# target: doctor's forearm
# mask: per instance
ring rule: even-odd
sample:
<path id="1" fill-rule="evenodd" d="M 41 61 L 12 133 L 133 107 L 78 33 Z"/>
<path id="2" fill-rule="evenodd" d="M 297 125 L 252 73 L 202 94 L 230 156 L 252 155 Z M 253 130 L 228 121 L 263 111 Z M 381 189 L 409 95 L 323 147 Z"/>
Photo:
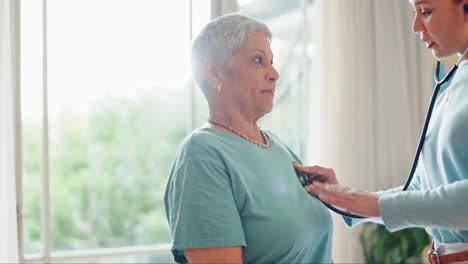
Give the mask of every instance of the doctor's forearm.
<path id="1" fill-rule="evenodd" d="M 468 180 L 463 180 L 431 190 L 423 191 L 411 191 L 383 194 L 379 200 L 379 208 L 384 223 L 390 231 L 396 231 L 404 228 L 413 227 L 424 227 L 446 229 L 464 230 L 468 229 Z"/>

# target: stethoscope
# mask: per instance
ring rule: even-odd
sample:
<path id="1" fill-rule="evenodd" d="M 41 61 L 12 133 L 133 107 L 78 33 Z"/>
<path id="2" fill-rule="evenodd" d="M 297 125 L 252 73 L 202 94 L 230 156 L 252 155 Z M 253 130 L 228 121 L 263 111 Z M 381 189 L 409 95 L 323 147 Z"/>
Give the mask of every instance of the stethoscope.
<path id="1" fill-rule="evenodd" d="M 460 63 L 468 52 L 468 47 L 458 61 L 446 75 L 441 81 L 440 78 L 440 61 L 437 62 L 434 74 L 435 83 L 435 87 L 427 113 L 423 128 L 415 155 L 411 170 L 402 191 L 406 191 L 408 188 L 413 178 L 419 159 L 424 143 L 429 124 L 434 106 L 441 86 L 448 82 L 453 76 L 457 70 Z M 322 202 L 325 206 L 334 212 L 343 216 L 354 218 L 369 218 L 367 217 L 343 211 L 329 204 Z M 300 183 L 304 186 L 312 183 L 309 178 L 305 172 L 296 171 Z"/>

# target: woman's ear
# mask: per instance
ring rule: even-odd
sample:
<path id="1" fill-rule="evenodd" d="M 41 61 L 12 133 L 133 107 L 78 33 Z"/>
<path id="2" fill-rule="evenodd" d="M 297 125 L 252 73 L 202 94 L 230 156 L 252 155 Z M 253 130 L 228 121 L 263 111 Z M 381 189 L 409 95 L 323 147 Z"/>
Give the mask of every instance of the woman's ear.
<path id="1" fill-rule="evenodd" d="M 220 63 L 212 59 L 207 59 L 204 65 L 204 71 L 205 77 L 211 87 L 215 87 L 215 88 L 221 85 L 221 67 Z"/>

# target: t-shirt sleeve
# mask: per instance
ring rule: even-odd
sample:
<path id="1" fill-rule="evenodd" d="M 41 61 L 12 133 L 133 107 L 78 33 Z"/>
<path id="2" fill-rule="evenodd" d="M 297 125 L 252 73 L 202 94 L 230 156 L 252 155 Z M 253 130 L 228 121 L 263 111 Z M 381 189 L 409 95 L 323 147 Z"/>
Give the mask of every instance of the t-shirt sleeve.
<path id="1" fill-rule="evenodd" d="M 227 172 L 223 167 L 210 161 L 206 161 L 194 158 L 196 159 L 189 159 L 176 170 L 174 170 L 169 183 L 167 194 L 168 216 L 169 224 L 171 228 L 173 243 L 173 248 L 178 250 L 188 248 L 205 248 L 214 247 L 247 246 L 239 213 L 231 186 L 231 182 Z"/>

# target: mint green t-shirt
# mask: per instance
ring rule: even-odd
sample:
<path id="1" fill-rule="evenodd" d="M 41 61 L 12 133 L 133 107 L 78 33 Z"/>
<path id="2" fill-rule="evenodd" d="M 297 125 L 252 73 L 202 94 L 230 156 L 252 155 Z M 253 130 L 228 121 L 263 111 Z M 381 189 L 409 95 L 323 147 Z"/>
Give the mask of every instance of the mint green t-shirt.
<path id="1" fill-rule="evenodd" d="M 295 161 L 301 163 L 298 157 L 272 133 L 267 131 L 271 145 L 265 149 L 234 135 L 207 128 L 201 128 L 190 134 L 179 147 L 167 184 L 164 202 L 167 216 L 171 230 L 174 253 L 182 254 L 182 249 L 193 248 L 243 246 L 243 262 L 248 263 L 331 263 L 332 234 L 333 222 L 328 209 L 316 198 L 308 194 L 303 188 L 298 180 L 291 163 Z"/>

